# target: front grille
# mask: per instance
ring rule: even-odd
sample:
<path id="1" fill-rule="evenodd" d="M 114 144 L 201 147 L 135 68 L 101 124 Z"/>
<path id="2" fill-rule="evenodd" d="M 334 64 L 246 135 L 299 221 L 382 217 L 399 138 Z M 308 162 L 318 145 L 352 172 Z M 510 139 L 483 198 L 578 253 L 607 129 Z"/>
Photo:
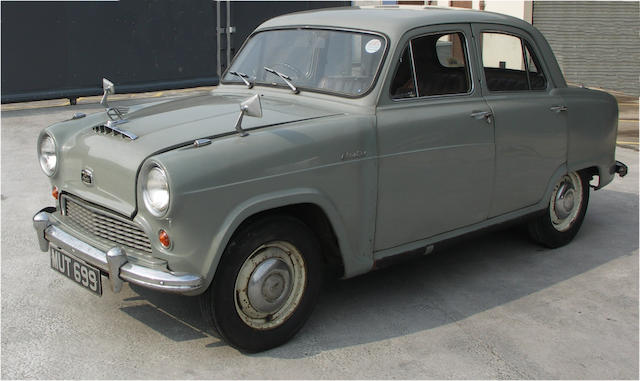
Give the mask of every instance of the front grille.
<path id="1" fill-rule="evenodd" d="M 66 216 L 73 222 L 86 231 L 113 243 L 115 243 L 144 252 L 151 253 L 151 243 L 149 239 L 142 229 L 136 224 L 123 218 L 119 218 L 93 207 L 87 205 L 82 201 L 66 196 L 63 199 L 63 205 Z"/>

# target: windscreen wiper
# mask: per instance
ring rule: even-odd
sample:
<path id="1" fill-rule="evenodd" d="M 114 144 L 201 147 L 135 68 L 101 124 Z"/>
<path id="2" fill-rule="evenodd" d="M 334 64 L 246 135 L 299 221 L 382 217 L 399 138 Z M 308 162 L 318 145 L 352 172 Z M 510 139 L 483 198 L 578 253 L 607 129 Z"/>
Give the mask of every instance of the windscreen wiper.
<path id="1" fill-rule="evenodd" d="M 253 87 L 253 83 L 250 82 L 246 79 L 249 78 L 247 74 L 239 72 L 233 71 L 229 71 L 229 75 L 230 74 L 237 76 L 244 82 L 246 86 L 250 89 Z"/>
<path id="2" fill-rule="evenodd" d="M 266 67 L 263 68 L 268 72 L 278 76 L 283 80 L 286 82 L 286 83 L 291 89 L 294 94 L 298 94 L 300 91 L 290 82 L 291 78 L 288 76 L 273 69 Z"/>

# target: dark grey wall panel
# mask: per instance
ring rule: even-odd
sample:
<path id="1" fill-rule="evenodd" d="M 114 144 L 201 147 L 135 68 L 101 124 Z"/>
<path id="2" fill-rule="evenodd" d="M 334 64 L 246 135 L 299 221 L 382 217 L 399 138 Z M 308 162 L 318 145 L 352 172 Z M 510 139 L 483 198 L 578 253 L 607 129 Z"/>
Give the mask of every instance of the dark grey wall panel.
<path id="1" fill-rule="evenodd" d="M 216 2 L 209 0 L 125 0 L 117 2 L 1 2 L 1 9 L 2 103 L 10 102 L 96 95 L 101 93 L 101 78 L 106 77 L 116 83 L 117 92 L 134 92 L 211 85 L 217 84 L 216 65 Z M 238 30 L 232 37 L 233 52 L 238 49 L 251 30 L 270 17 L 301 10 L 346 5 L 350 2 L 293 1 L 289 2 L 231 2 L 232 23 Z M 221 2 L 221 27 L 226 26 L 226 2 Z M 226 37 L 222 37 L 220 49 L 226 49 Z M 226 64 L 226 57 L 223 53 L 221 61 Z"/>
<path id="2" fill-rule="evenodd" d="M 615 1 L 611 2 L 589 1 L 585 2 L 567 1 L 534 1 L 533 6 L 533 24 L 547 37 L 568 82 L 620 91 L 640 97 L 640 3 L 636 1 L 631 2 Z"/>

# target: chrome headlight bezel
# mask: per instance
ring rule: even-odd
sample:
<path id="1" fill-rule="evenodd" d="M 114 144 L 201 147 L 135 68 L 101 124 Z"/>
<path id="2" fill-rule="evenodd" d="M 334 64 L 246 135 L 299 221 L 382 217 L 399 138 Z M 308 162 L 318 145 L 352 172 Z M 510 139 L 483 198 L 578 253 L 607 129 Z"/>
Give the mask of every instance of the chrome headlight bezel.
<path id="1" fill-rule="evenodd" d="M 48 133 L 42 133 L 38 139 L 37 147 L 38 159 L 40 166 L 42 170 L 47 176 L 51 177 L 56 174 L 58 167 L 58 151 L 56 142 L 54 138 Z M 51 166 L 51 158 L 53 158 L 53 163 Z"/>
<path id="2" fill-rule="evenodd" d="M 142 198 L 146 209 L 154 216 L 159 218 L 165 216 L 169 210 L 171 202 L 171 193 L 169 179 L 167 172 L 163 167 L 156 163 L 153 163 L 146 167 L 142 179 L 141 187 L 142 191 Z"/>

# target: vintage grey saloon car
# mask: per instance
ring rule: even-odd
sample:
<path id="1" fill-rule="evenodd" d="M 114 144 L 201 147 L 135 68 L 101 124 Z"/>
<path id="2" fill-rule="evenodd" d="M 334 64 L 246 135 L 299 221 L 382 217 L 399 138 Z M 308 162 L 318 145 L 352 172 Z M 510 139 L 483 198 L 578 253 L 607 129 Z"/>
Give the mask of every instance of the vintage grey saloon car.
<path id="1" fill-rule="evenodd" d="M 577 234 L 587 209 L 590 186 L 599 190 L 627 168 L 614 159 L 618 111 L 615 99 L 607 93 L 567 85 L 551 50 L 541 33 L 523 20 L 487 12 L 433 8 L 356 7 L 297 13 L 271 19 L 253 31 L 212 93 L 125 108 L 109 107 L 107 98 L 115 86 L 105 79 L 104 113 L 77 116 L 44 129 L 36 142 L 41 168 L 50 179 L 56 203 L 33 216 L 41 251 L 49 252 L 51 268 L 98 295 L 106 284 L 117 293 L 125 282 L 161 291 L 200 296 L 203 313 L 228 343 L 245 351 L 260 351 L 284 343 L 300 329 L 316 303 L 325 269 L 337 269 L 341 277 L 353 277 L 401 255 L 430 252 L 436 243 L 496 224 L 517 219 L 527 222 L 533 240 L 552 248 L 566 244 Z"/>

